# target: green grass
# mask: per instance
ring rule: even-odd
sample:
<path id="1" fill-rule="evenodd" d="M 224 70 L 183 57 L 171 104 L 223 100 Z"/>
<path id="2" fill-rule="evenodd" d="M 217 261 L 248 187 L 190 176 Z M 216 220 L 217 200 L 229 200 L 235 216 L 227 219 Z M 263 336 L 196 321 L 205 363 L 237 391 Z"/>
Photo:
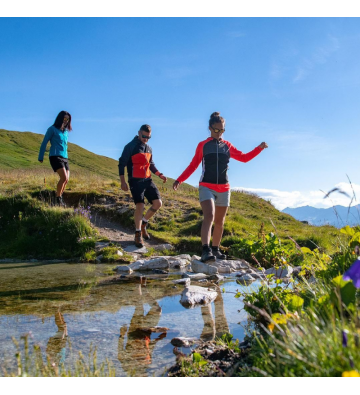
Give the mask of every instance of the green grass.
<path id="1" fill-rule="evenodd" d="M 130 193 L 120 190 L 117 161 L 103 156 L 96 155 L 73 144 L 69 144 L 69 155 L 71 166 L 71 177 L 63 196 L 74 205 L 81 204 L 88 204 L 126 226 L 133 227 L 133 218 L 134 206 Z M 311 246 L 313 242 L 331 253 L 334 249 L 339 232 L 336 228 L 329 226 L 315 227 L 301 223 L 290 216 L 279 211 L 269 202 L 255 195 L 241 192 L 232 192 L 231 205 L 227 215 L 224 231 L 224 243 L 228 240 L 257 236 L 261 223 L 264 223 L 264 232 L 276 231 L 286 245 L 291 245 L 290 236 L 303 246 Z M 56 187 L 58 179 L 46 161 L 41 166 L 37 161 L 38 150 L 43 136 L 28 132 L 17 132 L 0 130 L 0 148 L 2 152 L 0 163 L 0 196 L 8 198 L 20 195 L 29 194 L 46 202 L 50 202 L 50 194 Z M 162 196 L 163 206 L 149 224 L 149 233 L 161 241 L 170 242 L 183 252 L 199 252 L 201 247 L 200 234 L 202 214 L 198 199 L 198 189 L 183 183 L 177 192 L 172 190 L 172 178 L 165 185 L 154 175 L 153 180 L 157 185 Z M 113 206 L 105 206 L 96 199 L 104 196 Z M 130 209 L 125 213 L 119 214 L 117 210 L 125 206 Z"/>

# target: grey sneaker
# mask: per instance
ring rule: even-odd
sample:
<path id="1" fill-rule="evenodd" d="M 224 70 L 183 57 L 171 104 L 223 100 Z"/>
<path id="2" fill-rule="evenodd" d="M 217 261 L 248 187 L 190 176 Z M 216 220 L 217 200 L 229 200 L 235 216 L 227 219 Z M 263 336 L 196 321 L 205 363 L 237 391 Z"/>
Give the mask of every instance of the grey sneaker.
<path id="1" fill-rule="evenodd" d="M 216 260 L 216 259 L 212 252 L 210 248 L 207 250 L 203 250 L 201 257 L 201 261 L 205 263 L 208 262 L 212 262 Z"/>
<path id="2" fill-rule="evenodd" d="M 226 255 L 222 253 L 221 252 L 219 249 L 212 249 L 212 252 L 216 259 L 225 260 L 226 260 Z"/>

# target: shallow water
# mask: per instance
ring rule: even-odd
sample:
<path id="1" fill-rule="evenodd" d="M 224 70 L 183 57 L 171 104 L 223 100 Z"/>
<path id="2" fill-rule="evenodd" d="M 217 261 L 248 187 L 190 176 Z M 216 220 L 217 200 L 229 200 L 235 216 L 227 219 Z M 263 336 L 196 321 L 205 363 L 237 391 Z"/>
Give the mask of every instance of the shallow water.
<path id="1" fill-rule="evenodd" d="M 173 284 L 171 280 L 180 277 L 179 272 L 164 276 L 142 279 L 135 277 L 114 283 L 107 281 L 108 277 L 102 273 L 111 265 L 22 263 L 14 264 L 0 264 L 0 366 L 11 370 L 15 365 L 15 347 L 12 341 L 12 337 L 19 340 L 22 335 L 30 332 L 31 343 L 40 345 L 44 360 L 48 357 L 55 365 L 64 362 L 66 366 L 72 366 L 80 351 L 87 356 L 91 346 L 97 346 L 97 362 L 103 362 L 107 358 L 115 368 L 117 376 L 162 376 L 175 361 L 171 339 L 176 336 L 193 337 L 209 340 L 229 331 L 239 340 L 243 340 L 247 316 L 244 311 L 238 312 L 243 306 L 241 299 L 235 299 L 233 293 L 219 293 L 217 298 L 210 306 L 201 306 L 191 309 L 184 308 L 179 302 L 183 286 Z M 219 286 L 229 292 L 244 288 L 236 283 L 233 277 Z M 143 329 L 156 326 L 167 327 L 167 331 L 152 333 Z M 190 349 L 183 349 L 185 353 Z"/>

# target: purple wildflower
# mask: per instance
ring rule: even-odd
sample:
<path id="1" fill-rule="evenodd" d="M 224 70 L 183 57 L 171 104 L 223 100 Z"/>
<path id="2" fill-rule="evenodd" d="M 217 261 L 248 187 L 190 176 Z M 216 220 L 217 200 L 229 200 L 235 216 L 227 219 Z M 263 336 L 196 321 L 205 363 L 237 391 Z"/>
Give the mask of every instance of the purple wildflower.
<path id="1" fill-rule="evenodd" d="M 348 331 L 344 330 L 342 332 L 342 345 L 344 348 L 347 347 L 348 342 L 347 333 L 347 332 Z"/>
<path id="2" fill-rule="evenodd" d="M 343 280 L 348 281 L 348 280 L 352 280 L 354 285 L 356 288 L 360 288 L 360 261 L 358 258 L 352 265 L 345 273 L 343 276 Z"/>

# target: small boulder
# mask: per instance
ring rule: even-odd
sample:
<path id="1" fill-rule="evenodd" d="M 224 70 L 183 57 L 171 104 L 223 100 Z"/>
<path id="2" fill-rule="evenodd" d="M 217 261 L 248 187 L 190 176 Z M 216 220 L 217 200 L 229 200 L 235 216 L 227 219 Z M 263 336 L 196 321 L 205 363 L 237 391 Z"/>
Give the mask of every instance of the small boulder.
<path id="1" fill-rule="evenodd" d="M 293 268 L 290 266 L 283 266 L 277 269 L 275 268 L 270 268 L 266 270 L 265 271 L 265 275 L 267 275 L 274 274 L 275 277 L 280 279 L 286 277 L 290 277 L 293 271 Z"/>
<path id="2" fill-rule="evenodd" d="M 176 337 L 171 340 L 171 344 L 176 347 L 181 347 L 188 348 L 192 345 L 200 342 L 199 339 L 195 338 L 177 337 Z"/>
<path id="3" fill-rule="evenodd" d="M 125 252 L 141 254 L 147 253 L 148 251 L 146 247 L 143 247 L 139 248 L 134 245 L 130 245 L 125 248 L 124 249 Z"/>
<path id="4" fill-rule="evenodd" d="M 182 284 L 186 286 L 190 285 L 191 280 L 189 279 L 191 278 L 184 278 L 180 279 L 171 281 L 175 284 Z"/>
<path id="5" fill-rule="evenodd" d="M 159 244 L 161 245 L 157 245 L 153 247 L 156 251 L 171 250 L 175 249 L 174 248 L 171 244 Z"/>
<path id="6" fill-rule="evenodd" d="M 218 268 L 212 265 L 204 263 L 199 260 L 192 259 L 191 263 L 191 267 L 194 272 L 197 273 L 202 273 L 211 275 L 214 274 L 218 274 Z"/>
<path id="7" fill-rule="evenodd" d="M 180 302 L 183 306 L 188 307 L 194 307 L 199 304 L 203 305 L 211 302 L 216 299 L 217 295 L 216 291 L 205 288 L 198 286 L 193 286 L 189 285 L 191 286 L 186 287 L 182 293 Z"/>
<path id="8" fill-rule="evenodd" d="M 245 274 L 242 276 L 236 281 L 237 283 L 246 285 L 251 283 L 251 282 L 255 281 L 255 278 L 251 277 L 253 276 L 249 274 Z"/>
<path id="9" fill-rule="evenodd" d="M 139 260 L 130 264 L 129 266 L 132 270 L 136 271 L 143 270 L 164 269 L 168 269 L 169 267 L 169 263 L 167 259 L 162 257 L 152 258 L 154 259 L 144 260 Z"/>
<path id="10" fill-rule="evenodd" d="M 119 273 L 127 274 L 131 274 L 133 271 L 129 266 L 121 265 L 119 267 L 118 265 L 115 269 L 116 272 Z"/>
<path id="11" fill-rule="evenodd" d="M 196 281 L 202 279 L 208 278 L 208 276 L 206 274 L 202 273 L 183 273 L 182 276 L 184 278 L 190 278 L 190 280 Z"/>

